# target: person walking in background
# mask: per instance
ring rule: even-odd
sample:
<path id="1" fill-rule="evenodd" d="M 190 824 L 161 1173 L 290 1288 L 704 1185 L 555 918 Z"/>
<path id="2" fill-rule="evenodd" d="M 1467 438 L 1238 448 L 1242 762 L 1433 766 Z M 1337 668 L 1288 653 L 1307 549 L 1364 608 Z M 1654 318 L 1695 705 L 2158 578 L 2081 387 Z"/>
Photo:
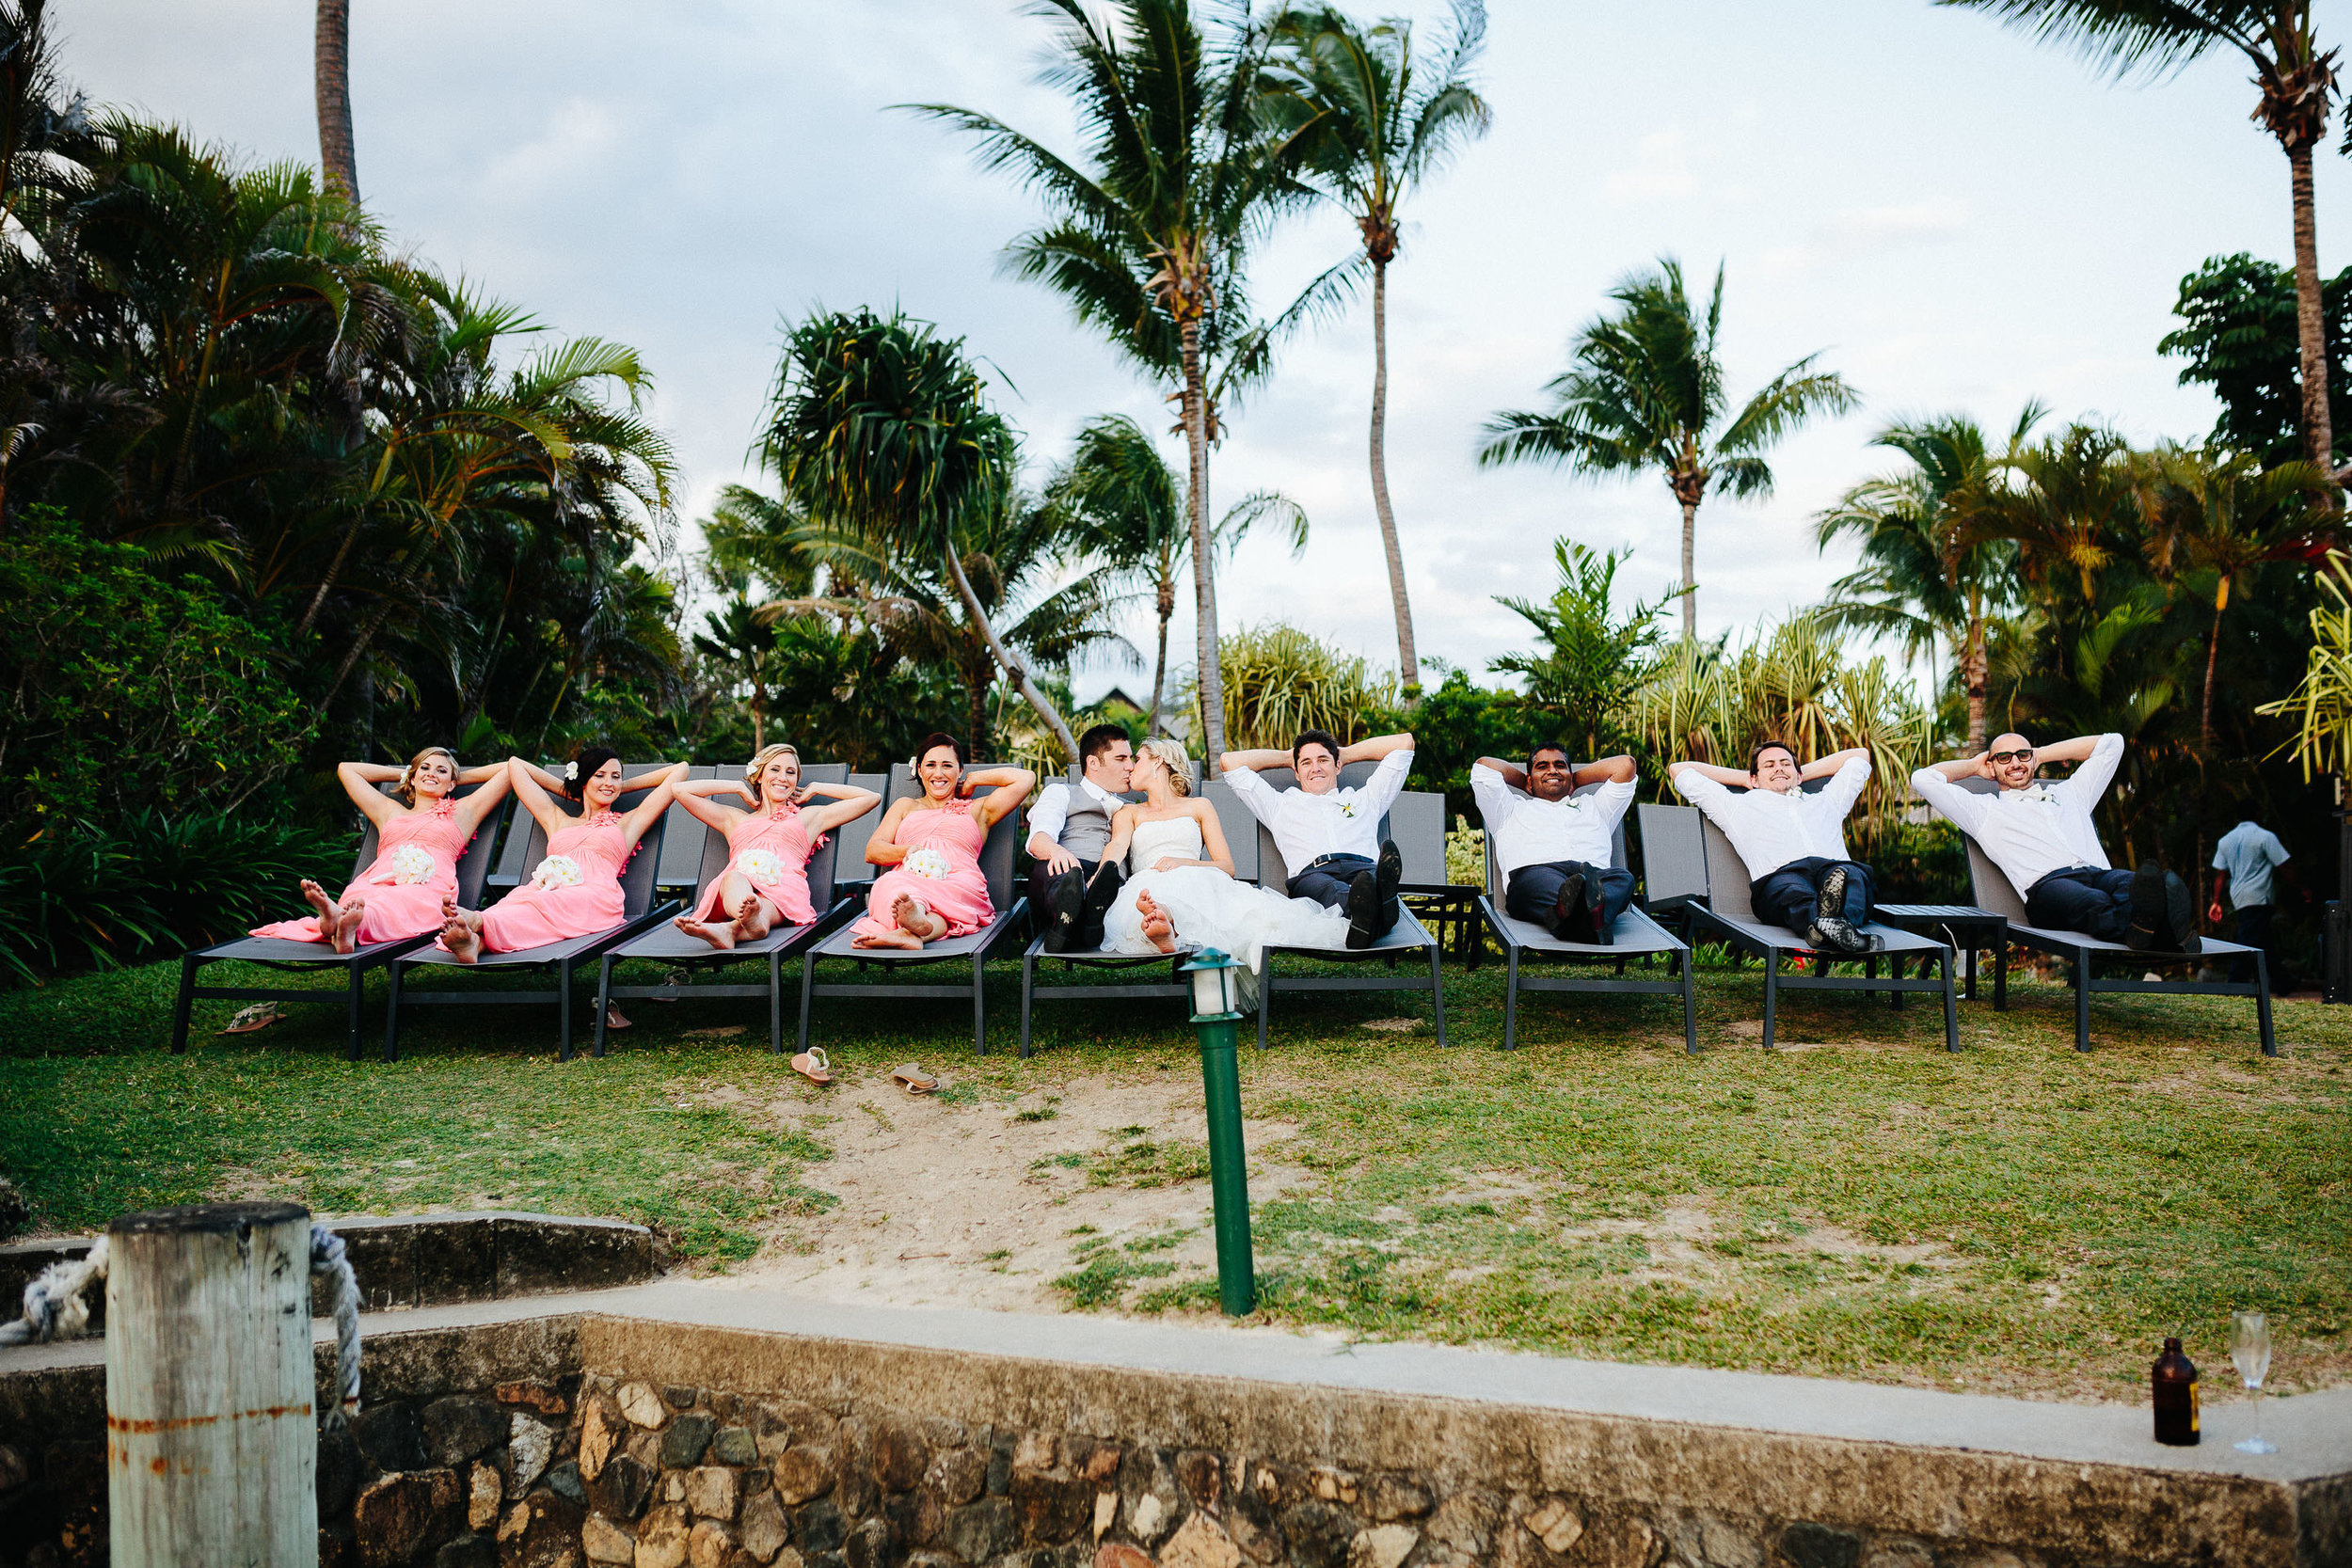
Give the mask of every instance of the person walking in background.
<path id="1" fill-rule="evenodd" d="M 1631 872 L 1613 865 L 1614 833 L 1635 793 L 1636 769 L 1631 756 L 1617 755 L 1576 768 L 1563 744 L 1549 742 L 1533 750 L 1526 771 L 1497 757 L 1483 757 L 1470 768 L 1470 786 L 1505 883 L 1505 911 L 1514 918 L 1542 925 L 1558 941 L 1609 945 L 1614 923 L 1632 900 L 1634 881 Z M 1577 788 L 1593 783 L 1601 785 L 1592 796 L 1577 797 Z"/>
<path id="2" fill-rule="evenodd" d="M 2274 833 L 2249 819 L 2240 821 L 2217 842 L 2211 867 L 2216 872 L 2208 919 L 2217 927 L 2222 920 L 2225 902 L 2236 911 L 2235 941 L 2265 953 L 2270 990 L 2282 992 L 2295 990 L 2292 972 L 2273 944 L 2276 906 L 2274 880 L 2294 884 L 2295 874 L 2287 868 L 2288 851 Z M 2233 962 L 2230 982 L 2243 985 L 2254 978 L 2252 958 L 2242 955 Z"/>
<path id="3" fill-rule="evenodd" d="M 1127 734 L 1117 725 L 1097 724 L 1078 738 L 1082 776 L 1076 785 L 1058 778 L 1041 789 L 1029 813 L 1030 832 L 1025 847 L 1032 860 L 1029 881 L 1031 910 L 1043 927 L 1046 952 L 1092 951 L 1102 943 L 1104 913 L 1119 894 L 1123 875 L 1116 863 L 1102 866 L 1104 850 L 1111 836 L 1113 816 L 1128 803 L 1120 798 L 1130 789 L 1136 755 Z"/>
<path id="4" fill-rule="evenodd" d="M 1842 824 L 1872 776 L 1868 752 L 1858 748 L 1842 751 L 1800 767 L 1789 746 L 1768 741 L 1755 749 L 1747 772 L 1689 760 L 1674 762 L 1667 769 L 1676 788 L 1723 832 L 1751 875 L 1751 904 L 1758 918 L 1783 925 L 1820 951 L 1860 956 L 1883 947 L 1884 939 L 1865 933 L 1876 892 L 1872 868 L 1849 857 Z M 1804 793 L 1804 783 L 1819 777 L 1830 781 L 1817 793 Z"/>

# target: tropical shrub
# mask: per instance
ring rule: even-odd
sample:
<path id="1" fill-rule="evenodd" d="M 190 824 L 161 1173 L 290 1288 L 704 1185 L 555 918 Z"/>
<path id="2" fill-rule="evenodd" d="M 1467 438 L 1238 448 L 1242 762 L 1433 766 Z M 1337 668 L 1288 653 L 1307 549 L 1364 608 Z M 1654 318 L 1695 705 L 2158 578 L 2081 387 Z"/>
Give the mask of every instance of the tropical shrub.
<path id="1" fill-rule="evenodd" d="M 49 826 L 108 820 L 134 800 L 172 812 L 230 813 L 292 767 L 314 726 L 314 716 L 279 673 L 278 649 L 261 628 L 229 610 L 194 578 L 167 583 L 138 546 L 92 541 L 62 513 L 29 507 L 0 544 L 0 601 L 17 607 L 0 669 L 7 685 L 0 715 L 0 820 L 22 835 Z"/>
<path id="2" fill-rule="evenodd" d="M 1302 729 L 1322 727 L 1347 742 L 1373 733 L 1367 721 L 1395 705 L 1394 677 L 1360 656 L 1346 654 L 1307 632 L 1279 622 L 1231 633 L 1219 642 L 1224 701 L 1223 733 L 1231 749 L 1289 748 Z M 1196 734 L 1203 731 L 1197 681 L 1188 691 L 1186 705 L 1196 718 Z"/>

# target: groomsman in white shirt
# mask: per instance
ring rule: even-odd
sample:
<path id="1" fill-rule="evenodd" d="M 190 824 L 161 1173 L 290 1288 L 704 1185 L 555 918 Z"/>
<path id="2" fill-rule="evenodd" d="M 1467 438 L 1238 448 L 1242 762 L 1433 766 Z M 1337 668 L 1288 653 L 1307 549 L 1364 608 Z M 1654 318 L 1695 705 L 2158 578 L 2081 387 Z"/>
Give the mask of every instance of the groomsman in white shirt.
<path id="1" fill-rule="evenodd" d="M 1634 797 L 1636 771 L 1632 757 L 1622 754 L 1575 768 L 1565 747 L 1555 742 L 1535 748 L 1525 770 L 1495 757 L 1483 757 L 1470 768 L 1470 781 L 1498 867 L 1505 879 L 1504 911 L 1512 917 L 1542 926 L 1560 941 L 1609 945 L 1614 923 L 1632 900 L 1634 879 L 1629 871 L 1613 865 L 1614 831 Z M 1595 783 L 1601 786 L 1590 796 L 1576 796 L 1576 789 Z"/>
<path id="2" fill-rule="evenodd" d="M 2195 927 L 2193 896 L 2185 881 L 2152 858 L 2134 870 L 2112 869 L 2091 816 L 2124 754 L 2122 735 L 2076 737 L 2036 750 L 2019 734 L 1996 736 L 1986 752 L 1917 769 L 1911 777 L 1913 789 L 1972 837 L 2024 896 L 2028 922 L 2043 928 L 2073 930 L 2140 950 L 2197 953 L 2202 945 Z M 2055 761 L 2079 764 L 2063 780 L 2037 781 L 2038 767 Z M 1973 793 L 1957 782 L 1971 777 L 1992 778 L 2000 787 L 1998 793 Z"/>
<path id="3" fill-rule="evenodd" d="M 1410 734 L 1384 736 L 1342 746 L 1327 731 L 1302 731 L 1290 753 L 1269 748 L 1224 752 L 1219 762 L 1224 780 L 1270 832 L 1291 875 L 1286 893 L 1346 911 L 1349 922 L 1346 942 L 1349 948 L 1368 948 L 1394 927 L 1400 917 L 1401 854 L 1393 843 L 1380 840 L 1379 824 L 1403 791 L 1412 762 L 1414 739 Z M 1339 787 L 1341 768 L 1364 759 L 1380 763 L 1370 780 L 1359 787 Z M 1298 786 L 1277 791 L 1259 776 L 1259 768 L 1292 767 Z"/>
<path id="4" fill-rule="evenodd" d="M 1867 751 L 1851 748 L 1800 767 L 1790 747 L 1773 741 L 1756 747 L 1747 772 L 1687 760 L 1671 763 L 1668 772 L 1677 790 L 1720 828 L 1751 874 L 1751 904 L 1758 917 L 1787 927 L 1818 949 L 1844 955 L 1863 955 L 1883 947 L 1883 940 L 1864 933 L 1876 891 L 1872 868 L 1849 857 L 1842 824 L 1872 775 Z M 1805 781 L 1826 777 L 1829 782 L 1816 794 L 1803 791 Z"/>

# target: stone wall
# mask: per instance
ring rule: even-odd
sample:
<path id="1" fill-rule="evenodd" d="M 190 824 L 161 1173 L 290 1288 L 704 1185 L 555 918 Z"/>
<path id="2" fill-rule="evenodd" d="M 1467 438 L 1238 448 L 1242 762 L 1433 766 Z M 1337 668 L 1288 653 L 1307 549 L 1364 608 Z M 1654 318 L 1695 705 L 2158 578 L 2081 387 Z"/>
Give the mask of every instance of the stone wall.
<path id="1" fill-rule="evenodd" d="M 375 1335 L 367 1341 L 363 1417 L 320 1448 L 321 1562 L 332 1565 L 548 1568 L 2110 1568 L 2145 1563 L 2321 1565 L 2352 1561 L 2352 1486 L 2343 1478 L 2297 1486 L 2220 1475 L 1818 1437 L 1500 1403 L 980 1354 L 581 1313 L 485 1327 Z M 0 1374 L 0 1564 L 95 1564 L 105 1561 L 102 1369 Z"/>

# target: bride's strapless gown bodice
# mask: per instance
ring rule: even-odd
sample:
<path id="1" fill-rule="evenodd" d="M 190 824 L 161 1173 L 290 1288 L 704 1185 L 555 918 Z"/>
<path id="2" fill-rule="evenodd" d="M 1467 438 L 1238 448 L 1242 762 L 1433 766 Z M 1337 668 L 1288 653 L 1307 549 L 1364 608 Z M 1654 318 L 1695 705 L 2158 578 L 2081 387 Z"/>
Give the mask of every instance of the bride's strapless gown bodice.
<path id="1" fill-rule="evenodd" d="M 1204 844 L 1198 821 L 1188 816 L 1138 822 L 1131 838 L 1128 860 L 1131 875 L 1105 918 L 1104 951 L 1146 956 L 1159 950 L 1143 935 L 1139 898 L 1145 892 L 1169 919 L 1180 949 L 1215 947 L 1241 958 L 1253 971 L 1259 969 L 1265 945 L 1337 946 L 1344 942 L 1345 914 L 1309 900 L 1241 883 L 1214 865 L 1199 860 Z M 1162 872 L 1150 869 L 1169 854 L 1198 863 Z"/>

